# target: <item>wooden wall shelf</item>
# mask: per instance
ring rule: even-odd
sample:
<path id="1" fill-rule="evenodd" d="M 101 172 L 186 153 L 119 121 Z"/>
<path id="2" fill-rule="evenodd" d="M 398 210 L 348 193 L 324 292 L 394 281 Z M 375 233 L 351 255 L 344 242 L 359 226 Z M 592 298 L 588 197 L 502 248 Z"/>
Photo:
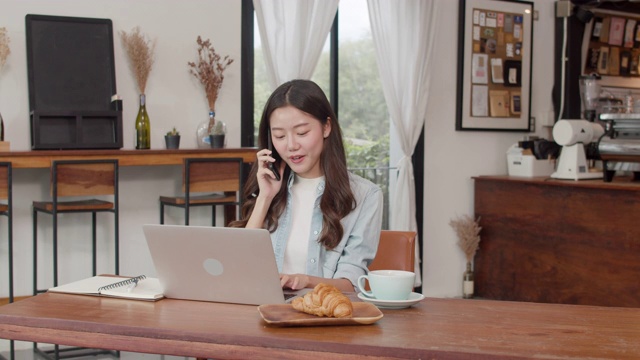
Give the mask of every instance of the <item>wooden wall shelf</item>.
<path id="1" fill-rule="evenodd" d="M 105 159 L 119 159 L 119 166 L 148 166 L 171 165 L 182 165 L 185 158 L 204 158 L 208 157 L 227 158 L 242 157 L 245 163 L 251 163 L 255 161 L 257 148 L 225 148 L 221 149 L 208 149 L 142 150 L 59 150 L 18 151 L 0 152 L 0 161 L 10 161 L 14 168 L 50 168 L 52 160 Z"/>

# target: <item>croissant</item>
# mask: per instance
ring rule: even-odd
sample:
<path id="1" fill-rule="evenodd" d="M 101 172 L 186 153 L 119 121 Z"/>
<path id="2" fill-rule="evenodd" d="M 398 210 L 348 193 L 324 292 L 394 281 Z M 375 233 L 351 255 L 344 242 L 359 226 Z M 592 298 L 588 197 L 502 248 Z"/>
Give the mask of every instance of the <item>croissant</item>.
<path id="1" fill-rule="evenodd" d="M 353 313 L 353 307 L 350 299 L 334 286 L 320 282 L 312 291 L 307 293 L 302 297 L 297 298 L 292 301 L 293 308 L 299 311 L 318 316 L 334 317 L 338 318 L 351 317 Z"/>

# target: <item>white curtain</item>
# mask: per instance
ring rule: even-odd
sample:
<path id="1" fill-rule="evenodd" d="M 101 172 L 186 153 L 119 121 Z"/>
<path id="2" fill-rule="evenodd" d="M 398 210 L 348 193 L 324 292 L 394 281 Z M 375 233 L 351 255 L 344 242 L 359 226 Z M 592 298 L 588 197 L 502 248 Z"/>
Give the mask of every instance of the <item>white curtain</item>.
<path id="1" fill-rule="evenodd" d="M 267 71 L 269 84 L 273 90 L 282 83 L 294 79 L 310 79 L 317 64 L 328 34 L 331 28 L 338 6 L 338 0 L 254 0 L 254 4 Z"/>
<path id="2" fill-rule="evenodd" d="M 430 74 L 432 70 L 433 48 L 436 30 L 436 7 L 435 0 L 368 0 L 369 13 L 377 60 L 385 97 L 392 121 L 398 135 L 403 155 L 396 165 L 399 175 L 395 191 L 390 204 L 390 228 L 394 230 L 406 230 L 417 231 L 414 171 L 411 160 L 414 150 L 424 124 L 430 83 Z M 420 248 L 416 240 L 416 286 L 421 285 L 421 265 L 419 261 Z"/>

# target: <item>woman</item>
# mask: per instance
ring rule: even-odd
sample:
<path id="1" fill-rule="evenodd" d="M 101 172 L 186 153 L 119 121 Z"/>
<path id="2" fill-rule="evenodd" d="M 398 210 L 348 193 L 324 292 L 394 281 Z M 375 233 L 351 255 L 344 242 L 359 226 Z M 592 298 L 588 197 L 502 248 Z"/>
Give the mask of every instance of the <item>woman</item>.
<path id="1" fill-rule="evenodd" d="M 358 277 L 366 273 L 367 267 L 375 255 L 380 235 L 382 214 L 382 193 L 379 187 L 364 179 L 348 172 L 342 136 L 338 121 L 325 95 L 318 85 L 308 80 L 294 80 L 281 85 L 273 92 L 265 106 L 259 127 L 259 143 L 265 145 L 271 140 L 274 149 L 264 148 L 259 151 L 244 191 L 244 204 L 242 210 L 242 219 L 231 226 L 254 228 L 265 228 L 270 231 L 282 286 L 293 289 L 312 288 L 320 282 L 331 284 L 343 291 L 354 291 Z"/>

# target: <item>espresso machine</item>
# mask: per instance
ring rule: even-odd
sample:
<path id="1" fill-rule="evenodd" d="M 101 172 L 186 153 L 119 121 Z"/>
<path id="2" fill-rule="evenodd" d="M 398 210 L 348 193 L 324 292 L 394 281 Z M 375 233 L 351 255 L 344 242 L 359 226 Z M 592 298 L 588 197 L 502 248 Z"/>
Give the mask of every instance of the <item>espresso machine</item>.
<path id="1" fill-rule="evenodd" d="M 603 180 L 610 183 L 617 171 L 632 172 L 634 180 L 640 180 L 640 113 L 634 112 L 633 99 L 629 93 L 625 101 L 607 96 L 605 92 L 601 92 L 598 75 L 588 75 L 580 77 L 580 89 L 585 119 L 601 125 L 604 129 L 603 135 L 595 142 L 594 158 L 602 160 L 603 170 Z"/>
<path id="2" fill-rule="evenodd" d="M 618 171 L 633 172 L 633 180 L 640 180 L 640 113 L 636 113 L 619 112 L 617 113 L 605 113 L 599 114 L 599 120 L 605 124 L 605 133 L 597 143 L 597 149 L 598 155 L 603 163 L 603 177 L 605 182 L 611 182 L 617 170 Z"/>
<path id="3" fill-rule="evenodd" d="M 563 153 L 560 157 L 556 171 L 551 177 L 562 179 L 587 179 L 601 176 L 605 182 L 611 182 L 616 172 L 632 172 L 634 180 L 640 180 L 640 109 L 635 109 L 631 95 L 624 101 L 615 98 L 606 92 L 601 92 L 600 76 L 596 74 L 582 75 L 579 83 L 583 109 L 584 120 L 560 120 L 554 127 L 554 138 L 558 144 L 563 145 Z M 602 172 L 587 171 L 587 158 L 602 161 Z"/>

